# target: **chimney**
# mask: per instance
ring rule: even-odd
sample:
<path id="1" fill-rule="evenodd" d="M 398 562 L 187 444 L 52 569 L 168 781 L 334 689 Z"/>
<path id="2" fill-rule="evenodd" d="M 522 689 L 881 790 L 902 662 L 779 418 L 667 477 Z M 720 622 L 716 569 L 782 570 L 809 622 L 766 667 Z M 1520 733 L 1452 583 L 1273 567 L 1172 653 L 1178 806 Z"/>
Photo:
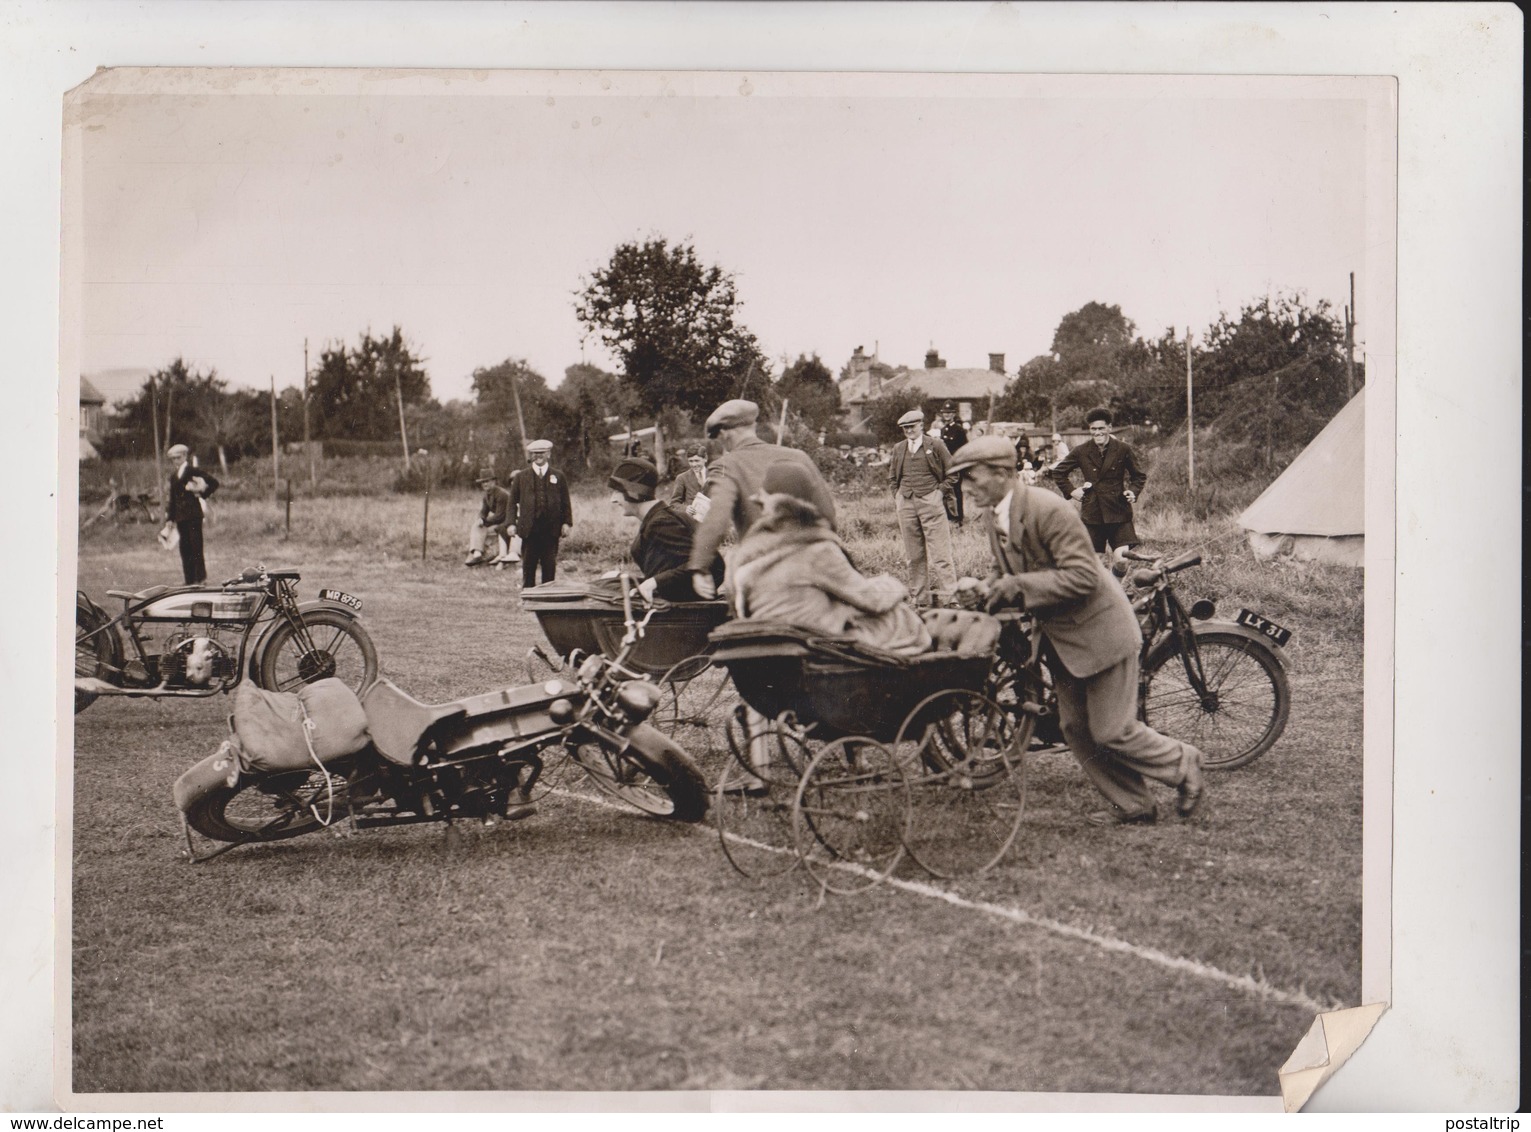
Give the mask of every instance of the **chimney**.
<path id="1" fill-rule="evenodd" d="M 995 353 L 991 352 L 988 356 L 989 360 L 989 369 L 995 373 L 1003 375 L 1005 371 L 1005 355 L 1002 353 Z"/>
<path id="2" fill-rule="evenodd" d="M 944 368 L 946 363 L 939 355 L 936 349 L 933 347 L 927 351 L 925 357 L 924 368 L 928 370 L 933 369 Z"/>

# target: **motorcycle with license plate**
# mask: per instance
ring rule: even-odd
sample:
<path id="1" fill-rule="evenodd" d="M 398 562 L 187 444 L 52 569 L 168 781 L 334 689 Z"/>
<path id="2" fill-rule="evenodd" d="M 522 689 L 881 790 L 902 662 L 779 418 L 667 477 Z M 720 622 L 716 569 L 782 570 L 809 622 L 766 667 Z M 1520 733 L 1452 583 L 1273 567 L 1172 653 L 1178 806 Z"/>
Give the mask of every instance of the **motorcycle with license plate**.
<path id="1" fill-rule="evenodd" d="M 684 750 L 646 722 L 663 697 L 659 687 L 625 664 L 654 610 L 639 621 L 633 618 L 630 586 L 624 585 L 625 638 L 615 657 L 573 654 L 568 674 L 435 705 L 419 702 L 384 678 L 376 681 L 360 698 L 366 728 L 354 751 L 321 760 L 317 755 L 297 769 L 260 770 L 230 744 L 187 771 L 175 785 L 174 796 L 187 825 L 187 857 L 204 861 L 239 845 L 283 840 L 331 828 L 337 834 L 370 827 L 477 819 L 487 825 L 531 815 L 539 798 L 573 778 L 587 779 L 605 794 L 653 816 L 694 824 L 708 809 L 708 789 L 703 775 Z M 199 857 L 191 843 L 191 830 L 223 845 Z"/>
<path id="2" fill-rule="evenodd" d="M 333 676 L 359 693 L 377 678 L 378 664 L 374 643 L 358 619 L 362 600 L 340 590 L 321 589 L 317 600 L 299 601 L 297 594 L 298 570 L 254 566 L 220 585 L 155 586 L 136 592 L 108 590 L 108 596 L 122 600 L 122 611 L 113 617 L 83 591 L 77 591 L 75 673 L 75 710 L 77 714 L 101 696 L 202 697 L 232 690 L 247 674 L 258 686 L 274 691 L 287 690 Z"/>

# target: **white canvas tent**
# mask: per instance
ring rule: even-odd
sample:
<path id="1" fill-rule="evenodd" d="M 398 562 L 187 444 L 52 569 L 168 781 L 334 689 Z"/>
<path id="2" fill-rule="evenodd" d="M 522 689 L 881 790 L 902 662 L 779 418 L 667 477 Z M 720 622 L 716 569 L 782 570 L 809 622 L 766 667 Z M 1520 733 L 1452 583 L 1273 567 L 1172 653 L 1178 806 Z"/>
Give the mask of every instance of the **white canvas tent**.
<path id="1" fill-rule="evenodd" d="M 1365 474 L 1364 386 L 1312 441 L 1292 463 L 1238 518 L 1239 525 L 1247 530 L 1250 545 L 1261 557 L 1282 554 L 1358 567 L 1364 566 L 1364 492 Z"/>

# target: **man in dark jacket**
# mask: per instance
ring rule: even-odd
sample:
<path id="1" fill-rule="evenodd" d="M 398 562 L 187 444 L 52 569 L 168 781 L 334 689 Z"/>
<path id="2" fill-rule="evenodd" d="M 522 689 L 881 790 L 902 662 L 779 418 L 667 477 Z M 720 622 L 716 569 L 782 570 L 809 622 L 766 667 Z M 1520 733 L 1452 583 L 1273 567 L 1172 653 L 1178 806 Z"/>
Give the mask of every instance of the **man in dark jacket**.
<path id="1" fill-rule="evenodd" d="M 551 441 L 538 439 L 526 445 L 531 464 L 514 478 L 511 489 L 511 534 L 520 536 L 522 544 L 523 587 L 535 586 L 539 564 L 543 583 L 554 581 L 560 540 L 568 535 L 572 526 L 572 509 L 566 476 L 550 467 Z"/>
<path id="2" fill-rule="evenodd" d="M 678 508 L 695 514 L 693 501 L 700 495 L 706 495 L 709 485 L 705 447 L 697 446 L 686 455 L 687 468 L 676 477 L 671 489 L 669 502 Z"/>
<path id="3" fill-rule="evenodd" d="M 465 566 L 481 565 L 491 560 L 486 557 L 486 545 L 491 534 L 495 537 L 496 556 L 491 561 L 498 567 L 508 562 L 520 561 L 511 546 L 510 529 L 510 493 L 498 485 L 498 477 L 493 469 L 487 467 L 480 470 L 476 483 L 484 492 L 478 517 L 470 527 L 468 553 Z"/>
<path id="4" fill-rule="evenodd" d="M 183 444 L 174 444 L 166 452 L 175 469 L 169 479 L 165 527 L 175 526 L 179 537 L 179 549 L 186 585 L 200 584 L 206 580 L 203 546 L 203 524 L 204 512 L 202 502 L 216 491 L 219 483 L 212 475 L 191 463 L 189 448 Z"/>
<path id="5" fill-rule="evenodd" d="M 1133 506 L 1146 481 L 1146 474 L 1141 469 L 1131 448 L 1111 435 L 1112 417 L 1107 409 L 1097 408 L 1086 415 L 1092 440 L 1066 453 L 1049 472 L 1049 476 L 1065 496 L 1081 501 L 1081 516 L 1097 554 L 1105 552 L 1108 546 L 1116 550 L 1128 549 L 1139 542 L 1133 523 Z M 1076 470 L 1081 473 L 1081 486 L 1073 487 L 1070 474 Z"/>
<path id="6" fill-rule="evenodd" d="M 646 601 L 657 597 L 674 602 L 698 600 L 688 564 L 697 523 L 679 507 L 655 499 L 658 481 L 657 468 L 646 460 L 631 457 L 622 459 L 608 479 L 608 485 L 614 489 L 613 502 L 621 506 L 624 513 L 639 520 L 639 533 L 629 552 L 642 577 L 638 589 Z M 723 564 L 720 558 L 713 569 L 714 584 L 722 580 Z"/>
<path id="7" fill-rule="evenodd" d="M 958 417 L 958 410 L 954 401 L 948 400 L 943 405 L 941 412 L 940 440 L 949 453 L 953 453 L 968 443 L 969 437 L 967 429 Z M 955 513 L 952 517 L 960 528 L 965 518 L 962 482 L 963 477 L 959 474 L 952 483 L 954 506 Z"/>

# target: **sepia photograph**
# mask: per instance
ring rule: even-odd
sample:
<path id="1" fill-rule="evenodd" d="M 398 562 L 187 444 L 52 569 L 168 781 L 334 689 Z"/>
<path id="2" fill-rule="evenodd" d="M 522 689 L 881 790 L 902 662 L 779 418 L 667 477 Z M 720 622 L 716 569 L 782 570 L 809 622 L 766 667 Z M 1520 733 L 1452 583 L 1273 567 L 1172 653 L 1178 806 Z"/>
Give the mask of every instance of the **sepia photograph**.
<path id="1" fill-rule="evenodd" d="M 74 493 L 75 654 L 65 939 L 68 1095 L 298 1093 L 635 1093 L 883 1092 L 1178 1095 L 1280 1108 L 1284 1067 L 1317 1019 L 1387 1003 L 1389 805 L 1362 792 L 1391 773 L 1391 642 L 1397 87 L 1389 78 L 171 69 L 100 72 L 64 100 L 63 376 L 79 400 L 61 448 Z"/>

